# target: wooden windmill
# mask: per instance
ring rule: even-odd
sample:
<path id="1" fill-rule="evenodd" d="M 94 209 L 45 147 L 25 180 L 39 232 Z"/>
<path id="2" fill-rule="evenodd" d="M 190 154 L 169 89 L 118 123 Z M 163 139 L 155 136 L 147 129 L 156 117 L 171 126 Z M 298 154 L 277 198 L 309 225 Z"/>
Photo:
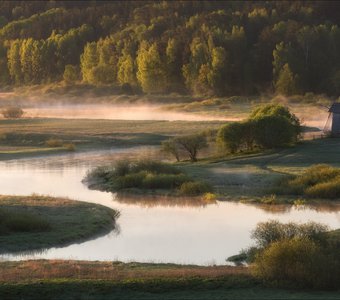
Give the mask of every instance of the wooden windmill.
<path id="1" fill-rule="evenodd" d="M 324 131 L 329 133 L 333 136 L 340 136 L 340 103 L 333 103 L 329 109 L 328 110 L 329 113 L 327 121 L 324 128 Z"/>

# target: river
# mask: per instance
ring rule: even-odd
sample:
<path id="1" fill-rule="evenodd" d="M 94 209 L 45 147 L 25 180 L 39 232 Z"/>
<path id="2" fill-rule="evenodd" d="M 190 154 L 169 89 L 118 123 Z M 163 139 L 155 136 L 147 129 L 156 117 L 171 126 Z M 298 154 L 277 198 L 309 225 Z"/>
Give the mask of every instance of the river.
<path id="1" fill-rule="evenodd" d="M 118 210 L 122 213 L 118 221 L 118 228 L 109 234 L 84 242 L 64 247 L 48 249 L 29 253 L 5 254 L 0 256 L 1 260 L 46 259 L 113 260 L 128 262 L 134 261 L 141 262 L 196 264 L 200 265 L 225 264 L 226 258 L 251 245 L 250 232 L 258 222 L 273 219 L 285 222 L 290 221 L 305 222 L 311 220 L 328 224 L 332 228 L 340 228 L 340 211 L 325 207 L 315 208 L 301 208 L 285 206 L 267 206 L 249 205 L 233 202 L 226 202 L 218 201 L 214 204 L 205 205 L 192 203 L 184 199 L 171 205 L 171 201 L 163 201 L 157 202 L 157 199 L 143 199 L 146 201 L 137 201 L 127 198 L 118 198 L 116 194 L 107 193 L 88 189 L 81 181 L 88 170 L 96 166 L 110 162 L 127 154 L 133 155 L 144 151 L 140 148 L 129 149 L 115 149 L 104 151 L 94 151 L 27 159 L 19 159 L 0 162 L 0 193 L 11 195 L 29 195 L 34 193 L 61 197 L 101 204 Z"/>

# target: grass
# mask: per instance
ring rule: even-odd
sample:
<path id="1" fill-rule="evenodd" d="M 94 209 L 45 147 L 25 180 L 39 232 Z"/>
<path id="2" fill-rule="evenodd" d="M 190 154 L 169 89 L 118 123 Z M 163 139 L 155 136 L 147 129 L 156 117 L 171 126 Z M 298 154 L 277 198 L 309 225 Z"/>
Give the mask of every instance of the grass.
<path id="1" fill-rule="evenodd" d="M 327 164 L 334 167 L 340 167 L 339 159 L 340 147 L 340 139 L 336 138 L 325 138 L 323 139 L 304 141 L 293 147 L 255 154 L 244 154 L 232 156 L 225 158 L 213 158 L 202 160 L 195 164 L 183 163 L 179 164 L 185 171 L 189 175 L 193 178 L 199 180 L 201 177 L 214 186 L 215 192 L 227 199 L 261 203 L 264 201 L 279 203 L 293 203 L 298 200 L 296 195 L 279 195 L 272 201 L 273 188 L 281 181 L 285 178 L 300 174 L 313 164 Z M 308 200 L 309 203 L 318 201 L 318 198 L 314 200 Z"/>
<path id="2" fill-rule="evenodd" d="M 0 196 L 0 213 L 2 216 L 0 223 L 0 253 L 16 252 L 48 248 L 54 246 L 60 246 L 82 241 L 95 236 L 104 234 L 115 228 L 115 221 L 119 214 L 118 212 L 100 205 L 44 196 L 30 196 L 26 197 L 18 196 Z"/>
<path id="3" fill-rule="evenodd" d="M 309 198 L 336 199 L 340 198 L 340 169 L 332 167 L 328 165 L 319 164 L 313 166 L 306 169 L 300 174 L 291 176 L 293 178 L 286 178 L 283 180 L 278 188 L 278 192 L 285 194 L 302 195 Z"/>
<path id="4" fill-rule="evenodd" d="M 160 145 L 161 141 L 168 139 L 170 137 L 183 134 L 192 134 L 208 129 L 206 128 L 216 129 L 223 123 L 219 121 L 134 121 L 108 120 L 73 119 L 18 119 L 16 120 L 0 120 L 0 146 L 5 147 L 10 147 L 17 153 L 7 152 L 3 153 L 2 158 L 9 159 L 13 153 L 13 158 L 25 156 L 26 153 L 32 156 L 35 151 L 37 156 L 46 151 L 61 151 L 70 150 L 69 144 L 73 144 L 78 150 L 97 149 L 107 149 L 113 146 Z M 48 147 L 46 147 L 46 140 L 53 143 L 48 142 Z"/>
<path id="5" fill-rule="evenodd" d="M 6 262 L 0 263 L 0 293 L 3 299 L 23 298 L 28 299 L 36 299 L 38 294 L 40 298 L 53 299 L 181 299 L 310 299 L 339 299 L 339 292 L 313 292 L 293 290 L 287 290 L 267 287 L 253 277 L 245 267 L 229 267 L 225 266 L 215 267 L 184 266 L 167 264 L 147 264 L 133 263 L 125 264 L 117 262 L 47 261 L 27 261 L 25 262 Z"/>
<path id="6" fill-rule="evenodd" d="M 212 187 L 207 183 L 195 181 L 189 177 L 178 168 L 170 164 L 146 159 L 142 160 L 125 160 L 117 160 L 113 166 L 103 167 L 99 167 L 89 172 L 83 180 L 90 188 L 113 192 L 122 191 L 126 192 L 139 193 L 140 191 L 157 192 L 161 194 L 166 194 L 186 196 L 198 196 L 212 191 Z"/>
<path id="7" fill-rule="evenodd" d="M 21 213 L 10 211 L 4 209 L 0 209 L 0 235 L 9 235 L 17 233 L 26 232 L 42 232 L 51 230 L 51 226 L 49 222 L 42 217 L 31 213 Z"/>

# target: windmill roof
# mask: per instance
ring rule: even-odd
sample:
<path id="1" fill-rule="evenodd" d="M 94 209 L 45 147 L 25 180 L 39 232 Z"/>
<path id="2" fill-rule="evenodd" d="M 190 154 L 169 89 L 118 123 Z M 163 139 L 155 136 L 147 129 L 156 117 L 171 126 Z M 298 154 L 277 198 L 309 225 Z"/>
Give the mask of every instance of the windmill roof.
<path id="1" fill-rule="evenodd" d="M 340 115 L 340 103 L 333 103 L 329 110 L 329 112 L 335 113 L 339 113 Z"/>

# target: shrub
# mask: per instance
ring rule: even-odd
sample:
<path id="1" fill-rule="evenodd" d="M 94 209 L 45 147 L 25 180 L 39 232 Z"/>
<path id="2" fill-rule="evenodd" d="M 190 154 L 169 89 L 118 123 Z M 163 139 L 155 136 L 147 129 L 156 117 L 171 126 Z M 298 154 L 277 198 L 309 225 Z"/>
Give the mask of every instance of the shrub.
<path id="1" fill-rule="evenodd" d="M 46 146 L 51 147 L 62 147 L 63 145 L 63 141 L 60 139 L 55 138 L 52 138 L 48 139 L 45 143 Z"/>
<path id="2" fill-rule="evenodd" d="M 2 115 L 6 118 L 11 119 L 9 118 L 16 119 L 21 118 L 23 116 L 24 112 L 20 107 L 14 106 L 10 106 L 12 107 L 8 107 L 3 110 L 2 111 Z"/>
<path id="3" fill-rule="evenodd" d="M 340 169 L 335 168 L 327 165 L 316 165 L 307 169 L 301 174 L 296 176 L 291 179 L 285 180 L 281 183 L 282 190 L 291 194 L 305 195 L 305 196 L 313 198 L 325 198 L 332 199 L 340 197 Z"/>
<path id="4" fill-rule="evenodd" d="M 181 173 L 179 169 L 169 164 L 157 161 L 146 159 L 147 160 L 130 161 L 129 164 L 129 170 L 130 172 L 134 172 L 145 171 L 158 174 L 179 174 Z"/>
<path id="5" fill-rule="evenodd" d="M 180 194 L 191 195 L 197 195 L 206 193 L 212 191 L 211 186 L 200 182 L 194 182 L 177 168 L 168 164 L 160 162 L 148 160 L 131 161 L 127 160 L 120 160 L 115 163 L 113 167 L 99 167 L 88 173 L 85 179 L 91 185 L 101 189 L 112 191 L 113 190 L 119 190 L 135 188 L 142 189 L 157 189 L 176 190 L 176 194 L 183 186 L 183 193 L 179 192 Z M 190 182 L 192 184 L 186 187 L 185 188 L 184 184 Z"/>
<path id="6" fill-rule="evenodd" d="M 144 178 L 143 183 L 143 188 L 150 189 L 173 189 L 178 187 L 189 180 L 190 180 L 186 175 L 182 174 L 154 174 L 150 173 Z"/>
<path id="7" fill-rule="evenodd" d="M 213 201 L 215 201 L 217 199 L 217 195 L 211 192 L 208 192 L 203 195 L 203 199 L 208 202 Z"/>
<path id="8" fill-rule="evenodd" d="M 212 186 L 207 183 L 202 182 L 198 181 L 191 181 L 187 182 L 184 182 L 180 187 L 180 194 L 184 196 L 196 196 L 211 192 L 212 192 Z"/>
<path id="9" fill-rule="evenodd" d="M 318 244 L 311 240 L 306 238 L 295 238 L 291 239 L 287 239 L 274 242 L 256 256 L 255 263 L 252 268 L 255 276 L 267 282 L 273 283 L 274 282 L 281 284 L 289 283 L 303 287 L 322 287 L 327 284 L 327 279 L 330 277 L 327 265 L 327 258 Z"/>
<path id="10" fill-rule="evenodd" d="M 315 185 L 305 189 L 305 195 L 310 197 L 313 198 L 325 198 L 332 199 L 339 198 L 340 196 L 340 176 L 333 179 L 328 182 L 325 182 L 319 183 Z"/>
<path id="11" fill-rule="evenodd" d="M 255 229 L 251 232 L 251 237 L 255 240 L 257 247 L 262 248 L 266 247 L 272 243 L 282 240 L 296 238 L 307 238 L 320 241 L 322 239 L 323 235 L 329 228 L 322 224 L 313 222 L 309 222 L 304 224 L 299 224 L 291 222 L 286 224 L 274 220 L 258 223 Z"/>
<path id="12" fill-rule="evenodd" d="M 139 173 L 125 174 L 127 175 L 117 177 L 112 180 L 114 188 L 118 190 L 132 188 L 142 188 L 143 186 L 143 181 L 146 176 L 146 172 L 137 172 Z"/>
<path id="13" fill-rule="evenodd" d="M 340 170 L 327 165 L 319 164 L 306 169 L 301 175 L 296 176 L 293 180 L 289 181 L 289 185 L 292 186 L 299 186 L 303 188 L 304 189 L 308 187 L 312 186 L 316 184 L 326 182 L 335 178 L 340 175 Z"/>
<path id="14" fill-rule="evenodd" d="M 76 148 L 75 144 L 71 143 L 67 143 L 62 146 L 68 151 L 75 151 L 76 149 Z"/>

